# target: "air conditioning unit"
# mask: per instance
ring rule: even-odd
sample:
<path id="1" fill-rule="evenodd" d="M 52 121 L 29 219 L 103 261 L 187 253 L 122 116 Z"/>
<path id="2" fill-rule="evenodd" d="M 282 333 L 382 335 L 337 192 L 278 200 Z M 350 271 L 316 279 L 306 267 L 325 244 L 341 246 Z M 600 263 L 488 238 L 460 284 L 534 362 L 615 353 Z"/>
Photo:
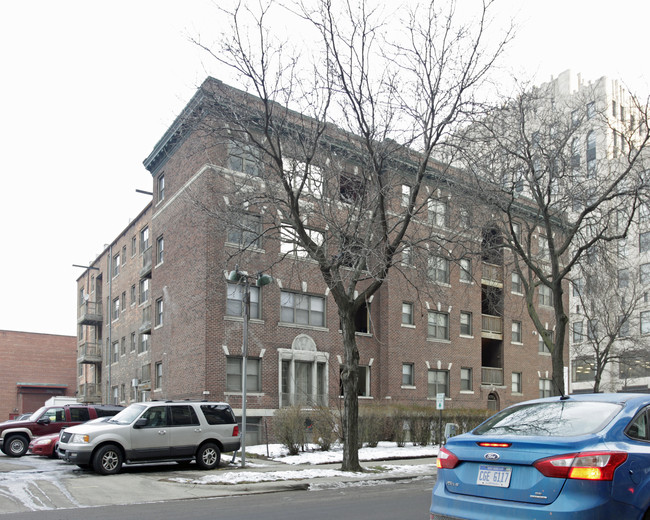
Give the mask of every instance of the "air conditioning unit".
<path id="1" fill-rule="evenodd" d="M 132 387 L 137 387 L 139 383 L 139 380 L 137 378 L 133 378 L 135 379 L 132 379 Z"/>

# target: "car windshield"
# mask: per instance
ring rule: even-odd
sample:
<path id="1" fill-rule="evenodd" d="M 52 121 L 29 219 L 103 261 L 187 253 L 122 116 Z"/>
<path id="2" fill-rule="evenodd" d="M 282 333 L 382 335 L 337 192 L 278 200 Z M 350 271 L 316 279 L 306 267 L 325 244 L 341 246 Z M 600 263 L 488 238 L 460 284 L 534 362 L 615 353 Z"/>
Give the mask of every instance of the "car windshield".
<path id="1" fill-rule="evenodd" d="M 131 424 L 144 410 L 146 406 L 138 404 L 132 404 L 111 418 L 107 422 L 111 423 L 124 424 Z"/>
<path id="2" fill-rule="evenodd" d="M 572 401 L 556 401 L 550 402 L 533 403 L 509 408 L 497 414 L 471 432 L 476 435 L 549 436 L 553 437 L 586 435 L 599 431 L 621 410 L 622 405 L 614 403 L 602 402 Z"/>

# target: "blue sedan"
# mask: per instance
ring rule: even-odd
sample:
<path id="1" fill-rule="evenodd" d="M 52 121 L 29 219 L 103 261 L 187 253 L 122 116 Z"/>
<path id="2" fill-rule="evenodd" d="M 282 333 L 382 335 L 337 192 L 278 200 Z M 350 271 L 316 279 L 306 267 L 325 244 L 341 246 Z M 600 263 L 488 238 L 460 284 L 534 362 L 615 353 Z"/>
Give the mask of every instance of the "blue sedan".
<path id="1" fill-rule="evenodd" d="M 627 519 L 650 520 L 650 394 L 586 394 L 541 399 L 517 404 L 499 412 L 470 432 L 450 439 L 439 451 L 437 481 L 433 489 L 430 520 L 475 519 L 491 520 L 515 518 L 564 520 Z"/>

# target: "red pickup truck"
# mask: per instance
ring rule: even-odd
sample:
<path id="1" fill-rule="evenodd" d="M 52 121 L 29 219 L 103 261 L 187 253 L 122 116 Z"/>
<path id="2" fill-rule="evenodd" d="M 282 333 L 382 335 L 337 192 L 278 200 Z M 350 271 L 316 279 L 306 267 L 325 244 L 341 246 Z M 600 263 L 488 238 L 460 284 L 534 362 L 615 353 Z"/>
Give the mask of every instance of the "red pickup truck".
<path id="1" fill-rule="evenodd" d="M 31 440 L 35 437 L 59 432 L 61 429 L 88 421 L 88 420 L 117 414 L 124 407 L 113 405 L 94 405 L 72 404 L 61 406 L 45 406 L 36 411 L 27 420 L 0 423 L 0 450 L 10 457 L 19 457 L 25 454 Z"/>

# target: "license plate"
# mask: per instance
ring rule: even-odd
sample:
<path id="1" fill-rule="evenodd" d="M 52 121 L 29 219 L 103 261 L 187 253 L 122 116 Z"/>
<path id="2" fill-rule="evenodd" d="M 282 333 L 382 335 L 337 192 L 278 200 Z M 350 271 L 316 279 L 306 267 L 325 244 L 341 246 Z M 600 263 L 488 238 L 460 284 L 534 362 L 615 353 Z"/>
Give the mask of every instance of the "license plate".
<path id="1" fill-rule="evenodd" d="M 512 469 L 511 467 L 502 466 L 480 465 L 479 468 L 477 480 L 477 484 L 496 487 L 509 487 Z"/>

